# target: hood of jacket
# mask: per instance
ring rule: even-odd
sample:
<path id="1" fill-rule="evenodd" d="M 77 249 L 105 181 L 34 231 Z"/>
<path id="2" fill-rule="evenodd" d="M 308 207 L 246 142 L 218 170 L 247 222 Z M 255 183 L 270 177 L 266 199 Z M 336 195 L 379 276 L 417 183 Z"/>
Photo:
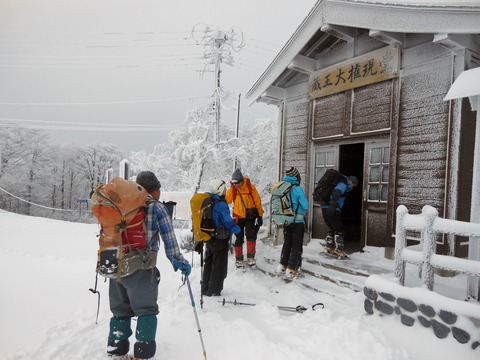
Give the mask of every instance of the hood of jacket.
<path id="1" fill-rule="evenodd" d="M 294 185 L 299 185 L 299 181 L 298 181 L 297 177 L 293 176 L 284 176 L 282 179 L 282 181 L 286 181 L 292 183 Z"/>

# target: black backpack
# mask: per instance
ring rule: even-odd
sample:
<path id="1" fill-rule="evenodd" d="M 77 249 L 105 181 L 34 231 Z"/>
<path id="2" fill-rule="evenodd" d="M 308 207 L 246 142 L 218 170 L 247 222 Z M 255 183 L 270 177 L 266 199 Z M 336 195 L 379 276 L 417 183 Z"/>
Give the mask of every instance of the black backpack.
<path id="1" fill-rule="evenodd" d="M 345 177 L 335 169 L 331 168 L 326 170 L 326 171 L 316 184 L 313 194 L 313 200 L 316 202 L 321 202 L 328 203 L 330 200 L 330 196 L 333 190 L 340 181 L 346 182 Z"/>

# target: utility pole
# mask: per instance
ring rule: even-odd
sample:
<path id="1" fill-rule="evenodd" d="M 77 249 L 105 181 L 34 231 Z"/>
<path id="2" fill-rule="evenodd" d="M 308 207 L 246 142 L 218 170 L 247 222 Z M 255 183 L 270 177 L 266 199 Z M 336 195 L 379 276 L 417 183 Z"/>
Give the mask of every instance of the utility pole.
<path id="1" fill-rule="evenodd" d="M 212 29 L 207 24 L 196 24 L 192 30 L 191 37 L 197 44 L 205 46 L 204 57 L 208 61 L 207 66 L 212 63 L 215 67 L 215 73 L 214 96 L 213 106 L 215 113 L 215 141 L 220 142 L 220 126 L 222 99 L 221 96 L 221 66 L 223 63 L 232 66 L 234 62 L 232 51 L 239 52 L 245 45 L 243 37 L 243 32 L 239 29 L 234 27 L 228 32 Z"/>
<path id="2" fill-rule="evenodd" d="M 219 37 L 215 39 L 216 52 L 215 69 L 215 138 L 216 142 L 220 142 L 220 111 L 221 107 L 220 90 L 221 86 L 220 79 L 221 72 L 220 67 L 222 60 L 220 49 L 225 43 L 225 37 L 220 37 L 224 34 L 218 32 Z"/>
<path id="3" fill-rule="evenodd" d="M 240 104 L 241 96 L 240 92 L 237 96 L 237 103 L 236 116 L 235 133 L 235 137 L 237 140 L 239 136 L 239 132 L 240 112 Z M 239 169 L 237 157 L 235 157 L 233 167 L 233 171 L 235 171 L 238 167 Z"/>

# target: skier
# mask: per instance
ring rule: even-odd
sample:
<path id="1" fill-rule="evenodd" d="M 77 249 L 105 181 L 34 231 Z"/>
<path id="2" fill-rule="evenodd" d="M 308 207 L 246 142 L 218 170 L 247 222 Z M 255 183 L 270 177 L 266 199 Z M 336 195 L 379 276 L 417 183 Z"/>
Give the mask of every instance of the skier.
<path id="1" fill-rule="evenodd" d="M 132 334 L 131 323 L 132 317 L 137 317 L 137 323 L 135 335 L 134 354 L 134 359 L 150 359 L 156 354 L 156 335 L 158 307 L 157 301 L 158 295 L 158 287 L 160 280 L 160 273 L 156 265 L 157 253 L 160 245 L 159 240 L 159 234 L 164 242 L 166 256 L 170 261 L 175 271 L 180 270 L 183 275 L 188 276 L 192 268 L 180 252 L 169 213 L 165 205 L 159 202 L 161 184 L 153 172 L 149 171 L 141 171 L 135 181 L 148 192 L 147 207 L 145 218 L 147 231 L 147 257 L 151 262 L 151 269 L 130 269 L 130 274 L 118 279 L 114 278 L 110 279 L 109 288 L 109 296 L 110 308 L 113 314 L 110 323 L 107 354 L 113 359 L 121 360 L 132 359 L 128 354 L 130 346 L 129 338 Z"/>
<path id="2" fill-rule="evenodd" d="M 331 193 L 329 202 L 322 202 L 321 204 L 323 219 L 330 230 L 327 235 L 326 240 L 326 249 L 328 253 L 336 255 L 338 258 L 342 259 L 347 257 L 344 251 L 343 225 L 341 219 L 341 210 L 344 204 L 345 199 L 348 193 L 353 190 L 354 187 L 358 186 L 358 178 L 355 176 L 351 176 L 347 177 L 344 175 L 346 181 L 339 181 Z"/>
<path id="3" fill-rule="evenodd" d="M 302 215 L 293 220 L 291 224 L 284 226 L 284 241 L 281 252 L 280 261 L 278 266 L 276 272 L 290 278 L 298 277 L 301 264 L 301 258 L 303 250 L 304 225 L 304 215 L 308 208 L 308 201 L 305 195 L 303 188 L 299 186 L 301 179 L 298 169 L 294 167 L 288 167 L 282 181 L 290 182 L 293 186 L 290 191 L 292 209 L 294 209 L 296 214 Z"/>
<path id="4" fill-rule="evenodd" d="M 236 235 L 236 240 L 234 246 L 237 268 L 244 268 L 245 266 L 243 251 L 244 237 L 246 237 L 247 245 L 247 266 L 254 266 L 256 263 L 255 257 L 256 251 L 256 242 L 258 230 L 263 223 L 262 217 L 264 212 L 259 194 L 255 186 L 251 183 L 249 178 L 243 176 L 240 169 L 236 169 L 232 175 L 231 182 L 231 186 L 228 190 L 226 196 L 227 204 L 234 203 L 233 212 L 233 217 L 242 231 Z"/>
<path id="5" fill-rule="evenodd" d="M 209 185 L 211 196 L 214 202 L 213 207 L 213 215 L 215 232 L 213 238 L 206 242 L 205 261 L 205 268 L 202 279 L 202 295 L 209 296 L 220 296 L 223 289 L 223 284 L 227 274 L 228 256 L 229 243 L 232 233 L 237 234 L 241 231 L 239 227 L 232 218 L 227 204 L 225 200 L 226 188 L 225 180 L 213 179 Z"/>

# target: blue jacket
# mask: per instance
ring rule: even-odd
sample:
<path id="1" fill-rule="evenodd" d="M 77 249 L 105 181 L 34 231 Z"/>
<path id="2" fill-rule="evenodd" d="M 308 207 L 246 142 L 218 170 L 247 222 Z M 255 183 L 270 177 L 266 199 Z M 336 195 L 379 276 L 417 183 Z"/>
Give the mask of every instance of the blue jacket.
<path id="1" fill-rule="evenodd" d="M 344 174 L 345 182 L 341 181 L 339 182 L 333 190 L 331 195 L 330 196 L 330 204 L 333 200 L 333 202 L 337 202 L 337 205 L 336 210 L 340 212 L 344 204 L 345 198 L 348 192 L 349 192 L 353 189 L 352 188 L 348 179 Z M 328 208 L 329 207 L 329 203 L 325 203 L 320 207 L 324 208 Z"/>
<path id="2" fill-rule="evenodd" d="M 209 193 L 214 201 L 213 210 L 213 216 L 215 228 L 223 228 L 228 229 L 231 233 L 238 234 L 241 230 L 240 228 L 230 214 L 230 210 L 226 202 L 225 197 L 216 195 L 211 193 Z"/>
<path id="3" fill-rule="evenodd" d="M 305 215 L 308 209 L 308 200 L 305 195 L 303 188 L 299 186 L 299 182 L 296 176 L 284 176 L 282 180 L 283 181 L 289 182 L 294 185 L 290 191 L 292 204 L 292 209 L 298 214 Z M 295 223 L 304 223 L 303 216 L 302 219 L 294 220 Z"/>

